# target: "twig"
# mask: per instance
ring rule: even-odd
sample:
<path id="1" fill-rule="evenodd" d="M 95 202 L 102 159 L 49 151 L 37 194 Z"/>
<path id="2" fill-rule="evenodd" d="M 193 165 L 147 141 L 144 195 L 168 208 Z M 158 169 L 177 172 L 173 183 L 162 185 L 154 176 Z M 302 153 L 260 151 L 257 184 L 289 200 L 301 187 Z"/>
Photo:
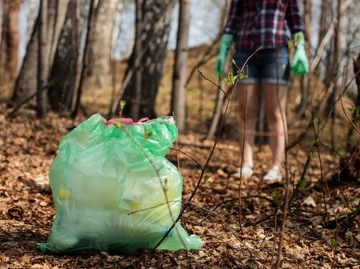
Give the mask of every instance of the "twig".
<path id="1" fill-rule="evenodd" d="M 199 209 L 208 213 L 208 217 L 209 215 L 213 215 L 217 217 L 221 220 L 223 226 L 227 228 L 238 241 L 248 250 L 251 256 L 256 256 L 255 251 L 254 253 L 252 249 L 250 249 L 248 245 L 244 243 L 244 242 L 238 235 L 227 223 L 219 214 L 216 214 L 214 210 L 210 210 L 203 208 L 191 203 L 188 203 L 188 205 L 192 205 Z M 232 200 L 236 200 L 238 199 L 234 199 Z"/>
<path id="2" fill-rule="evenodd" d="M 170 203 L 167 192 L 166 187 L 162 181 L 160 176 L 160 172 L 159 172 L 162 167 L 158 168 L 155 164 L 153 160 L 144 149 L 142 145 L 137 142 L 131 135 L 122 125 L 120 128 L 139 149 L 144 155 L 151 165 L 158 176 L 159 182 L 163 191 L 168 211 L 169 211 L 169 215 L 171 219 L 173 224 L 170 228 L 162 238 L 156 245 L 153 249 L 154 252 L 161 243 L 162 243 L 172 230 L 174 228 L 176 229 L 175 224 L 179 221 L 179 217 L 175 219 L 175 218 L 172 211 L 170 207 Z M 179 240 L 186 249 L 186 245 L 180 235 Z M 166 180 L 165 183 L 166 185 Z"/>
<path id="3" fill-rule="evenodd" d="M 284 145 L 285 151 L 284 150 L 285 164 L 285 194 L 283 206 L 283 219 L 281 228 L 277 254 L 275 268 L 277 269 L 280 267 L 282 260 L 282 250 L 284 234 L 286 226 L 286 222 L 289 204 L 289 186 L 288 163 L 288 151 L 286 150 L 288 142 L 288 139 L 286 135 L 285 137 Z M 286 120 L 285 115 L 286 111 L 282 111 L 281 102 L 280 98 L 279 97 L 279 90 L 280 88 L 279 81 L 277 81 L 277 99 L 278 105 L 280 109 L 281 118 L 283 125 L 284 132 L 287 132 Z M 289 1 L 287 1 L 284 8 L 286 11 L 288 4 L 289 6 Z M 278 65 L 277 63 L 276 65 L 276 69 L 277 74 L 279 74 Z M 285 19 L 285 12 L 282 16 L 282 21 L 286 20 Z M 277 61 L 278 63 L 278 57 L 276 57 Z M 277 39 L 278 35 L 276 35 Z"/>
<path id="4" fill-rule="evenodd" d="M 355 124 L 352 119 L 349 119 L 351 118 L 347 115 L 343 102 L 343 96 L 344 92 L 343 89 L 340 93 L 340 97 L 339 97 L 341 105 L 343 111 L 345 116 L 348 120 L 356 132 L 360 135 L 360 131 Z M 358 93 L 359 95 L 360 93 L 360 92 Z M 359 73 L 360 75 L 360 72 Z"/>
<path id="5" fill-rule="evenodd" d="M 180 219 L 186 210 L 187 209 L 187 205 L 191 202 L 200 186 L 204 178 L 206 169 L 207 168 L 216 148 L 219 138 L 220 132 L 222 129 L 224 121 L 222 121 L 221 120 L 218 134 L 217 134 L 214 142 L 210 150 L 210 152 L 205 162 L 203 169 L 201 169 L 201 173 L 193 191 L 187 201 L 184 205 L 179 215 L 173 223 L 172 225 L 164 235 L 162 239 L 157 243 L 153 250 L 156 250 L 169 234 L 171 231 L 175 226 L 175 225 Z M 225 108 L 224 115 L 226 115 L 229 109 L 230 100 L 229 98 Z M 199 72 L 205 80 L 209 80 L 207 78 L 203 76 L 201 72 Z"/>
<path id="6" fill-rule="evenodd" d="M 259 195 L 248 195 L 246 196 L 242 196 L 243 199 L 257 198 L 265 200 L 271 204 L 274 208 L 277 208 L 279 206 L 273 201 L 274 200 L 267 197 Z M 214 211 L 223 205 L 230 202 L 238 201 L 238 198 L 233 198 L 231 199 L 225 200 L 220 203 L 219 203 L 210 211 Z"/>
<path id="7" fill-rule="evenodd" d="M 31 100 L 33 98 L 40 92 L 38 91 L 35 92 L 26 98 L 24 99 L 14 107 L 12 111 L 11 111 L 6 115 L 9 117 L 13 117 L 18 110 L 25 104 Z M 42 92 L 46 90 L 53 85 L 53 82 L 49 82 L 48 84 L 43 86 L 40 91 Z"/>

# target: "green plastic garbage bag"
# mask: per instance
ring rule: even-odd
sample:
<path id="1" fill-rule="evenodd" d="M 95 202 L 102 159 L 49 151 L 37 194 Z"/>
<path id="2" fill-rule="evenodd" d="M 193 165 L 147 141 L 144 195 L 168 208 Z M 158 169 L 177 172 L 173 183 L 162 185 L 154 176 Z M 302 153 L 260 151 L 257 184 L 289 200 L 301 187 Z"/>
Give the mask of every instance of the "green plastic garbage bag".
<path id="1" fill-rule="evenodd" d="M 122 120 L 111 120 L 107 122 L 100 114 L 95 114 L 65 136 L 59 145 L 59 152 L 51 166 L 49 177 L 56 210 L 56 214 L 51 233 L 46 242 L 37 244 L 41 251 L 59 253 L 89 250 L 112 251 L 127 253 L 133 253 L 140 249 L 153 249 L 168 231 L 181 211 L 182 178 L 176 167 L 164 157 L 167 153 L 179 134 L 173 117 L 164 117 L 143 122 L 133 123 Z M 171 250 L 186 249 L 198 249 L 202 247 L 201 239 L 195 235 L 188 235 L 178 221 L 175 226 L 158 248 Z"/>

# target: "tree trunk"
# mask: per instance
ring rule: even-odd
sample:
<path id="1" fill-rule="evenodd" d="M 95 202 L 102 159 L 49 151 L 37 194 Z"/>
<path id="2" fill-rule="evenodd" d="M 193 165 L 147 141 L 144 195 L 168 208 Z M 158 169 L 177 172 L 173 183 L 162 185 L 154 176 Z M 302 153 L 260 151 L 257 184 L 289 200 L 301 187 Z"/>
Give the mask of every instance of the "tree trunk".
<path id="1" fill-rule="evenodd" d="M 117 0 L 111 0 L 103 1 L 99 0 L 94 2 L 94 11 L 90 35 L 88 52 L 86 56 L 87 66 L 84 75 L 84 89 L 103 88 L 110 87 L 111 83 L 111 71 L 110 73 L 112 51 L 113 35 L 115 19 L 114 18 L 116 10 Z"/>
<path id="2" fill-rule="evenodd" d="M 336 80 L 340 70 L 340 55 L 342 40 L 342 20 L 343 16 L 342 11 L 342 6 L 343 0 L 337 0 L 336 13 L 336 20 L 337 22 L 335 28 L 335 33 L 333 41 L 333 49 L 331 55 L 329 55 L 330 59 L 331 65 L 327 65 L 330 67 L 331 73 L 328 73 L 327 80 L 324 82 L 329 82 L 334 80 L 333 88 L 329 95 L 327 100 L 327 104 L 325 110 L 325 114 L 328 115 L 333 109 L 332 116 L 332 121 L 334 122 L 336 115 L 335 116 L 336 111 L 334 107 L 339 94 L 341 80 Z M 334 10 L 335 12 L 335 7 Z"/>
<path id="3" fill-rule="evenodd" d="M 319 20 L 319 24 L 318 41 L 318 45 L 315 47 L 318 47 L 325 36 L 327 32 L 328 26 L 330 24 L 326 23 L 328 22 L 328 0 L 322 0 L 321 3 L 321 12 Z M 332 1 L 334 0 L 329 0 Z"/>
<path id="4" fill-rule="evenodd" d="M 331 14 L 327 17 L 331 22 L 335 22 L 334 34 L 330 40 L 327 52 L 325 59 L 325 66 L 327 67 L 325 70 L 324 79 L 324 83 L 327 85 L 332 81 L 335 76 L 334 63 L 335 65 L 334 58 L 334 45 L 336 37 L 336 29 L 338 26 L 338 22 L 336 22 L 336 11 L 335 7 L 336 1 L 330 1 L 330 2 L 327 8 L 327 12 Z M 329 25 L 329 22 L 327 22 L 327 25 Z"/>
<path id="5" fill-rule="evenodd" d="M 22 104 L 27 99 L 32 96 L 35 96 L 37 86 L 36 82 L 38 74 L 37 73 L 38 45 L 37 39 L 40 26 L 39 23 L 39 17 L 38 15 L 31 37 L 27 46 L 25 57 L 24 57 L 20 72 L 18 74 L 13 91 L 12 102 L 16 105 Z M 53 61 L 55 56 L 56 49 L 59 41 L 59 37 L 65 20 L 67 8 L 69 0 L 55 1 L 57 0 L 48 0 L 47 17 L 47 30 L 46 34 L 47 38 L 47 55 L 43 56 L 47 58 L 48 70 L 52 68 Z"/>
<path id="6" fill-rule="evenodd" d="M 311 72 L 308 76 L 302 77 L 300 81 L 301 95 L 301 100 L 298 106 L 297 115 L 298 117 L 302 117 L 311 102 L 312 98 L 312 75 Z M 304 7 L 304 13 L 303 18 L 304 16 L 305 34 L 305 38 L 307 41 L 306 45 L 306 50 L 308 58 L 312 59 L 311 45 L 312 35 L 312 16 L 313 0 L 305 0 Z"/>
<path id="7" fill-rule="evenodd" d="M 77 87 L 79 79 L 79 50 L 80 36 L 79 31 L 80 9 L 84 1 L 75 0 L 71 0 L 68 7 L 66 18 L 61 34 L 51 71 L 49 80 L 53 82 L 49 87 L 49 97 L 51 109 L 69 115 L 74 112 L 76 105 L 76 97 L 75 90 Z"/>
<path id="8" fill-rule="evenodd" d="M 12 81 L 16 76 L 18 65 L 18 58 L 19 36 L 18 25 L 20 5 L 22 1 L 18 0 L 3 0 L 3 10 L 2 12 L 3 16 L 2 20 L 0 44 L 0 78 L 3 83 L 8 80 Z"/>
<path id="9" fill-rule="evenodd" d="M 357 87 L 356 94 L 356 98 L 354 101 L 354 105 L 352 115 L 352 120 L 355 127 L 354 126 L 350 126 L 347 137 L 347 149 L 350 153 L 352 149 L 353 151 L 353 143 L 352 136 L 355 130 L 356 127 L 358 132 L 360 124 L 359 120 L 360 110 L 360 53 L 358 53 L 357 58 L 353 60 L 353 70 L 355 78 L 356 85 Z M 355 139 L 356 142 L 359 139 Z"/>
<path id="10" fill-rule="evenodd" d="M 26 38 L 26 44 L 29 43 L 34 26 L 35 22 L 36 22 L 37 10 L 36 4 L 37 0 L 27 0 L 28 14 L 27 19 Z"/>
<path id="11" fill-rule="evenodd" d="M 95 0 L 91 0 L 90 3 L 88 19 L 87 27 L 87 31 L 84 50 L 83 52 L 82 65 L 81 74 L 79 78 L 79 82 L 74 90 L 74 93 L 75 105 L 71 115 L 73 118 L 77 115 L 80 103 L 81 94 L 83 89 L 83 85 L 85 77 L 85 71 L 87 70 L 88 62 L 88 58 L 85 56 L 88 55 L 88 51 L 91 43 L 90 37 L 91 39 L 92 28 L 93 24 L 92 24 L 94 12 L 95 4 Z"/>
<path id="12" fill-rule="evenodd" d="M 136 45 L 128 61 L 128 67 L 125 76 L 123 90 L 120 91 L 120 99 L 125 100 L 125 105 L 122 112 L 124 116 L 127 116 L 137 120 L 142 117 L 146 117 L 153 118 L 157 117 L 155 110 L 155 105 L 157 93 L 162 74 L 163 64 L 165 58 L 170 29 L 171 12 L 175 2 L 174 0 L 148 0 L 142 2 L 141 20 L 142 28 L 141 34 L 137 36 L 141 39 L 134 42 L 140 42 L 141 53 L 137 52 Z M 116 103 L 112 105 L 112 110 L 110 114 L 114 114 L 114 109 L 118 108 L 119 98 L 117 98 Z M 141 99 L 137 95 L 136 88 L 141 89 Z M 136 72 L 141 75 L 141 80 L 135 76 Z M 121 95 L 124 91 L 124 96 Z M 137 108 L 132 107 L 137 105 Z M 136 113 L 138 109 L 138 116 Z"/>
<path id="13" fill-rule="evenodd" d="M 80 26 L 79 28 L 80 22 L 80 8 L 83 4 L 83 1 L 72 1 L 71 10 L 71 26 L 72 24 L 71 33 L 71 41 L 72 47 L 71 52 L 72 64 L 71 66 L 73 71 L 70 77 L 70 81 L 71 81 L 68 93 L 66 96 L 65 106 L 66 110 L 63 111 L 67 112 L 73 115 L 77 112 L 77 92 L 79 80 L 80 79 L 79 64 L 80 52 L 79 54 L 80 46 Z"/>
<path id="14" fill-rule="evenodd" d="M 177 44 L 174 58 L 174 69 L 173 74 L 172 89 L 171 110 L 174 114 L 176 118 L 176 122 L 180 133 L 184 133 L 186 125 L 186 88 L 185 90 L 186 78 L 188 51 L 189 28 L 190 22 L 190 10 L 191 0 L 184 0 L 179 2 L 179 18 L 178 23 Z"/>
<path id="15" fill-rule="evenodd" d="M 222 117 L 225 94 L 222 89 L 226 88 L 226 83 L 222 82 L 218 84 L 221 89 L 218 89 L 212 119 L 209 130 L 208 131 L 206 137 L 208 139 L 212 139 L 216 135 L 218 128 L 225 119 Z M 229 12 L 230 5 L 230 1 L 228 0 L 227 1 L 221 16 L 221 23 L 220 27 L 221 31 L 219 35 L 218 41 L 220 40 L 222 35 L 222 31 L 226 23 Z M 229 69 L 229 58 L 233 57 L 232 56 L 230 52 L 227 60 L 227 64 L 226 68 Z"/>
<path id="16" fill-rule="evenodd" d="M 131 117 L 138 119 L 140 112 L 140 106 L 141 96 L 141 85 L 142 73 L 140 69 L 140 59 L 139 55 L 141 54 L 141 36 L 143 29 L 143 9 L 142 11 L 143 0 L 136 0 L 135 3 L 136 16 L 135 25 L 135 32 L 134 55 L 138 56 L 134 58 L 134 77 L 133 81 L 134 85 L 133 104 L 130 109 L 130 113 Z"/>
<path id="17" fill-rule="evenodd" d="M 39 20 L 38 43 L 38 51 L 37 74 L 37 117 L 41 118 L 45 116 L 47 111 L 47 92 L 43 89 L 47 83 L 48 68 L 47 59 L 47 38 L 46 34 L 47 30 L 47 0 L 40 0 Z"/>

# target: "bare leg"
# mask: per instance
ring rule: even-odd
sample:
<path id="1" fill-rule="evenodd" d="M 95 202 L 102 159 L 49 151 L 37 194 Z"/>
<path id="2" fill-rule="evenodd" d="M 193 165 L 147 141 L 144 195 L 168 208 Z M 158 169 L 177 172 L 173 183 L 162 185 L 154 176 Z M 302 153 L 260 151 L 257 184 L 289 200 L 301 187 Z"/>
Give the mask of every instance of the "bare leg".
<path id="1" fill-rule="evenodd" d="M 253 150 L 255 138 L 255 134 L 257 117 L 258 106 L 259 90 L 259 85 L 253 84 L 238 84 L 236 87 L 238 97 L 239 113 L 239 122 L 240 144 L 240 153 L 244 153 L 241 159 L 241 164 L 246 164 L 253 167 Z"/>
<path id="2" fill-rule="evenodd" d="M 286 109 L 287 95 L 287 86 L 282 85 L 262 84 L 265 98 L 266 112 L 268 122 L 268 126 L 271 133 L 270 140 L 270 145 L 272 153 L 272 166 L 281 167 L 284 159 L 285 145 L 287 133 Z"/>

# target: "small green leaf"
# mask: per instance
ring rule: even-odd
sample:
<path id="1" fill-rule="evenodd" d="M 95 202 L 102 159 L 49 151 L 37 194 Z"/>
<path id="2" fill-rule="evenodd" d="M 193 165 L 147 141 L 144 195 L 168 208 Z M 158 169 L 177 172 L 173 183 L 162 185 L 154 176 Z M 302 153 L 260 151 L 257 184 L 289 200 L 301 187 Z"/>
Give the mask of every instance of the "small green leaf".
<path id="1" fill-rule="evenodd" d="M 243 70 L 238 72 L 238 76 L 240 79 L 244 79 L 248 78 L 248 77 Z"/>
<path id="2" fill-rule="evenodd" d="M 233 83 L 234 84 L 236 79 L 236 75 L 235 77 L 234 74 L 230 72 L 228 74 L 227 81 Z"/>
<path id="3" fill-rule="evenodd" d="M 313 156 L 314 154 L 314 150 L 312 147 L 309 152 L 309 155 L 308 153 L 310 160 Z"/>
<path id="4" fill-rule="evenodd" d="M 299 189 L 302 189 L 306 187 L 307 183 L 305 179 L 304 178 L 300 178 L 299 183 L 298 181 L 298 185 Z"/>
<path id="5" fill-rule="evenodd" d="M 117 120 L 114 124 L 117 128 L 121 128 L 122 127 L 122 123 L 121 120 Z"/>
<path id="6" fill-rule="evenodd" d="M 337 245 L 337 243 L 336 239 L 332 239 L 330 240 L 331 246 L 334 250 L 335 249 Z"/>
<path id="7" fill-rule="evenodd" d="M 314 122 L 314 125 L 319 128 L 319 127 L 321 124 L 321 119 L 318 117 L 316 117 L 313 122 Z"/>
<path id="8" fill-rule="evenodd" d="M 121 111 L 124 107 L 126 103 L 126 101 L 125 100 L 121 100 L 119 106 L 120 104 L 120 109 Z"/>
<path id="9" fill-rule="evenodd" d="M 149 130 L 148 131 L 145 127 L 144 129 L 144 135 L 145 139 L 149 139 L 153 132 Z"/>
<path id="10" fill-rule="evenodd" d="M 280 205 L 281 201 L 281 193 L 278 191 L 276 191 L 273 196 L 273 202 L 278 206 Z"/>

